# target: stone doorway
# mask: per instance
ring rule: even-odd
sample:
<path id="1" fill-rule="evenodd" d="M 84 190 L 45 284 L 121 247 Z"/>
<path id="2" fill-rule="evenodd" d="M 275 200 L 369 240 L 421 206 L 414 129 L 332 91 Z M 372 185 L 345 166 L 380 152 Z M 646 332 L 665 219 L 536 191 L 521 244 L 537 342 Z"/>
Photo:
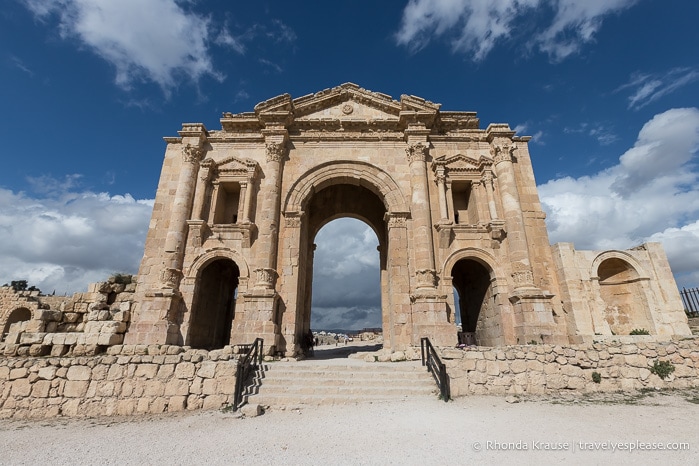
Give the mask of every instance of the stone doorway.
<path id="1" fill-rule="evenodd" d="M 452 267 L 452 284 L 455 292 L 454 299 L 458 306 L 462 328 L 462 333 L 459 337 L 459 343 L 484 345 L 489 339 L 486 329 L 487 324 L 483 322 L 494 314 L 493 296 L 490 271 L 478 261 L 471 259 L 461 259 Z"/>
<path id="2" fill-rule="evenodd" d="M 208 264 L 201 270 L 196 284 L 193 311 L 190 323 L 187 344 L 194 348 L 211 350 L 221 348 L 230 343 L 232 323 L 235 316 L 235 308 L 240 272 L 236 262 L 223 258 L 214 260 Z"/>

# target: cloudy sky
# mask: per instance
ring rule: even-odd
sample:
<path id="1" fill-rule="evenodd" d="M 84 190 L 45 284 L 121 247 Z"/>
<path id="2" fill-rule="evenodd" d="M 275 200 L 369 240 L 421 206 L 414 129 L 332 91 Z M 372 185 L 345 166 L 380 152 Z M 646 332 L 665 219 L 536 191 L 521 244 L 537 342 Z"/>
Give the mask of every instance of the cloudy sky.
<path id="1" fill-rule="evenodd" d="M 6 0 L 0 13 L 0 134 L 3 168 L 0 172 L 0 283 L 22 278 L 48 292 L 76 292 L 114 272 L 137 271 L 165 147 L 162 137 L 175 135 L 182 122 L 198 121 L 218 129 L 221 112 L 249 112 L 258 102 L 286 92 L 296 97 L 347 82 L 394 96 L 411 93 L 442 104 L 444 110 L 478 111 L 482 126 L 506 121 L 521 134 L 534 136 L 530 148 L 552 242 L 574 242 L 578 249 L 628 248 L 649 240 L 663 242 L 679 286 L 699 286 L 699 195 L 697 153 L 699 142 L 699 27 L 699 1 L 686 0 L 438 0 L 328 2 L 151 0 Z M 363 223 L 330 223 L 317 237 L 314 326 L 379 325 L 377 240 Z M 349 263 L 335 260 L 351 251 Z"/>

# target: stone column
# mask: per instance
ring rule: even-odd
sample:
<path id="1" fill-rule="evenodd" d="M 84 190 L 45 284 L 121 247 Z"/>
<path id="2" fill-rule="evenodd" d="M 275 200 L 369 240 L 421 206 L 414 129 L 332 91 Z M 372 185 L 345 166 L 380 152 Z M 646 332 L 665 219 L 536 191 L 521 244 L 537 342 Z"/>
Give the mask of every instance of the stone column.
<path id="1" fill-rule="evenodd" d="M 499 189 L 504 210 L 504 218 L 507 228 L 507 237 L 509 245 L 510 260 L 513 268 L 512 277 L 516 288 L 534 288 L 533 278 L 529 255 L 524 219 L 523 217 L 512 157 L 512 153 L 516 148 L 508 139 L 498 138 L 493 141 L 491 150 L 494 160 Z"/>
<path id="2" fill-rule="evenodd" d="M 416 264 L 417 284 L 417 289 L 435 288 L 436 281 L 431 215 L 428 186 L 426 160 L 428 153 L 428 147 L 426 142 L 416 142 L 409 145 L 406 151 L 410 167 L 412 195 L 411 202 L 411 212 L 414 225 L 413 231 L 414 255 Z"/>
<path id="3" fill-rule="evenodd" d="M 161 282 L 164 288 L 178 288 L 178 276 L 181 277 L 181 270 L 184 253 L 184 244 L 188 227 L 186 222 L 191 213 L 197 170 L 204 151 L 201 147 L 187 143 L 182 147 L 183 163 L 179 175 L 175 197 L 173 201 L 168 232 L 165 240 L 164 251 L 167 256 L 166 267 L 161 277 Z"/>
<path id="4" fill-rule="evenodd" d="M 490 215 L 490 220 L 498 220 L 498 214 L 496 205 L 494 197 L 494 192 L 493 177 L 491 171 L 485 171 L 481 178 L 481 182 L 483 185 L 486 192 L 487 201 Z"/>
<path id="5" fill-rule="evenodd" d="M 214 167 L 213 159 L 207 158 L 200 163 L 199 174 L 196 185 L 193 207 L 193 211 L 192 220 L 203 220 L 203 210 L 206 196 L 206 192 L 208 188 L 208 184 L 211 174 L 211 168 Z"/>
<path id="6" fill-rule="evenodd" d="M 252 204 L 254 184 L 255 178 L 256 168 L 248 171 L 248 175 L 244 197 L 241 192 L 241 197 L 243 197 L 243 204 L 242 223 L 248 224 L 252 221 L 250 220 L 252 209 Z"/>
<path id="7" fill-rule="evenodd" d="M 448 216 L 447 202 L 446 189 L 446 179 L 444 167 L 438 167 L 436 171 L 436 182 L 438 187 L 439 197 L 440 219 L 440 223 L 448 222 L 449 217 Z"/>
<path id="8" fill-rule="evenodd" d="M 281 183 L 283 167 L 283 158 L 287 155 L 286 136 L 286 130 L 283 134 L 273 133 L 265 135 L 266 160 L 264 184 L 261 190 L 262 194 L 262 202 L 258 224 L 259 232 L 257 251 L 261 266 L 254 270 L 257 275 L 256 288 L 273 289 L 277 273 L 276 270 L 279 229 L 281 193 Z"/>
<path id="9" fill-rule="evenodd" d="M 238 184 L 240 184 L 240 189 L 238 205 L 237 218 L 237 223 L 250 223 L 245 221 L 245 214 L 246 208 L 245 200 L 248 194 L 247 195 L 248 188 L 251 184 L 247 181 L 242 181 Z"/>

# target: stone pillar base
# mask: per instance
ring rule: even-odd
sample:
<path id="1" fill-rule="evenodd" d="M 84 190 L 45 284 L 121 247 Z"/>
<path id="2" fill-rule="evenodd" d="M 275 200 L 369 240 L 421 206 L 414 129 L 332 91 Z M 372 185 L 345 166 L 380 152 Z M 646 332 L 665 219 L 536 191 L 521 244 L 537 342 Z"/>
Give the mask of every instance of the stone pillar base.
<path id="1" fill-rule="evenodd" d="M 427 336 L 434 347 L 444 347 L 455 346 L 457 343 L 457 329 L 455 325 L 451 324 L 447 321 L 447 311 L 446 296 L 427 293 L 429 294 L 412 295 L 412 315 L 413 327 L 412 346 L 420 346 L 420 339 Z"/>
<path id="2" fill-rule="evenodd" d="M 175 323 L 174 317 L 178 315 L 181 299 L 178 293 L 163 290 L 162 292 L 144 297 L 134 315 L 134 319 L 131 323 L 124 339 L 124 344 L 157 344 L 180 345 L 184 344 L 179 324 Z"/>
<path id="3" fill-rule="evenodd" d="M 243 312 L 237 312 L 232 324 L 231 339 L 232 345 L 253 343 L 256 338 L 262 338 L 264 342 L 264 351 L 265 355 L 271 355 L 280 350 L 279 326 L 275 321 L 276 303 L 278 296 L 274 290 L 255 290 L 243 296 L 245 304 Z"/>
<path id="4" fill-rule="evenodd" d="M 569 344 L 568 335 L 561 331 L 554 319 L 553 308 L 551 301 L 553 295 L 547 295 L 537 289 L 529 289 L 516 291 L 509 299 L 513 306 L 515 319 L 514 326 L 514 333 L 516 341 L 507 343 L 512 344 L 526 344 L 535 342 L 539 344 Z"/>

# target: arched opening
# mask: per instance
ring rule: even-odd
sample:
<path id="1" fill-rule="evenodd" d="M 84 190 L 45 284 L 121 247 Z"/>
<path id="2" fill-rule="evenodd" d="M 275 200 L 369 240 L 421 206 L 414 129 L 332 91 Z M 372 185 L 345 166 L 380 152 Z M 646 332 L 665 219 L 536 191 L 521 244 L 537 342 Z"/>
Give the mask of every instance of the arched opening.
<path id="1" fill-rule="evenodd" d="M 654 330 L 647 315 L 647 304 L 644 291 L 637 272 L 632 265 L 620 258 L 610 258 L 601 262 L 598 268 L 598 273 L 601 296 L 605 304 L 605 319 L 613 333 L 617 335 L 628 335 L 633 329 L 643 329 L 651 332 Z"/>
<path id="2" fill-rule="evenodd" d="M 188 335 L 188 344 L 194 348 L 211 350 L 221 348 L 230 343 L 232 323 L 235 315 L 235 304 L 240 273 L 237 264 L 229 259 L 216 259 L 208 264 L 200 271 L 195 290 L 195 297 Z"/>
<path id="3" fill-rule="evenodd" d="M 0 340 L 4 340 L 7 334 L 10 333 L 12 325 L 17 323 L 26 321 L 31 320 L 32 314 L 30 310 L 26 308 L 22 307 L 14 310 L 10 313 L 5 324 Z"/>
<path id="4" fill-rule="evenodd" d="M 461 331 L 459 335 L 459 343 L 471 345 L 476 344 L 485 344 L 496 335 L 491 335 L 493 329 L 489 329 L 487 320 L 495 317 L 495 307 L 493 301 L 490 272 L 480 263 L 471 259 L 461 259 L 452 267 L 452 283 L 455 294 L 454 300 L 458 314 L 456 321 L 461 323 Z"/>
<path id="5" fill-rule="evenodd" d="M 305 280 L 301 287 L 300 300 L 301 305 L 297 319 L 297 341 L 301 341 L 312 330 L 334 330 L 346 333 L 366 328 L 383 329 L 386 312 L 382 311 L 387 305 L 385 300 L 387 281 L 386 276 L 387 227 L 384 218 L 386 208 L 380 198 L 372 191 L 365 187 L 347 184 L 333 184 L 318 191 L 308 201 L 305 208 L 308 218 L 302 241 L 301 270 Z M 377 338 L 371 345 L 379 344 L 383 341 Z"/>
<path id="6" fill-rule="evenodd" d="M 344 335 L 358 334 L 362 329 L 374 329 L 382 327 L 381 307 L 381 290 L 378 246 L 378 238 L 371 228 L 364 222 L 351 218 L 342 218 L 331 221 L 320 229 L 314 240 L 315 246 L 313 262 L 313 280 L 311 310 L 311 329 L 317 331 L 327 331 Z M 332 337 L 319 339 L 320 343 L 332 342 Z"/>

